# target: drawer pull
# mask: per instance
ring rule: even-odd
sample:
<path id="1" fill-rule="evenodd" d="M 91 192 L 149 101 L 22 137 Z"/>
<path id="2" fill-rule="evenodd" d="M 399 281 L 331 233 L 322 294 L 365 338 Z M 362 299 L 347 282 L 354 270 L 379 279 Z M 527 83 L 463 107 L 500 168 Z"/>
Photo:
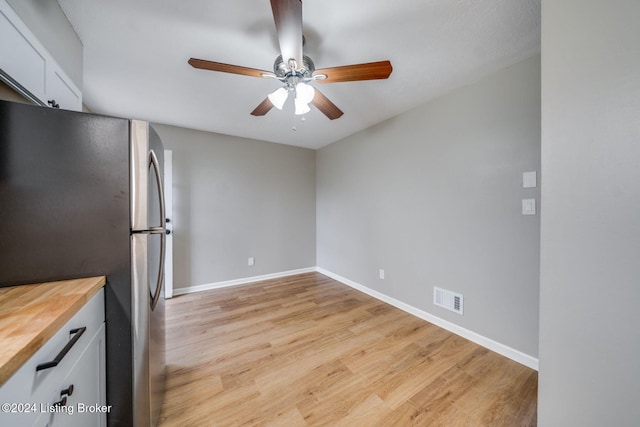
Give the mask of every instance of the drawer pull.
<path id="1" fill-rule="evenodd" d="M 57 366 L 68 352 L 75 344 L 86 330 L 86 327 L 79 328 L 70 330 L 70 334 L 75 334 L 73 337 L 58 354 L 53 361 L 46 362 L 38 365 L 37 364 L 36 371 L 38 371 L 50 368 Z"/>
<path id="2" fill-rule="evenodd" d="M 60 396 L 62 397 L 66 395 L 71 396 L 73 393 L 74 389 L 74 385 L 72 383 L 68 388 L 63 390 L 60 392 Z"/>
<path id="3" fill-rule="evenodd" d="M 59 401 L 54 403 L 53 406 L 66 406 L 67 402 L 67 397 L 65 396 Z"/>

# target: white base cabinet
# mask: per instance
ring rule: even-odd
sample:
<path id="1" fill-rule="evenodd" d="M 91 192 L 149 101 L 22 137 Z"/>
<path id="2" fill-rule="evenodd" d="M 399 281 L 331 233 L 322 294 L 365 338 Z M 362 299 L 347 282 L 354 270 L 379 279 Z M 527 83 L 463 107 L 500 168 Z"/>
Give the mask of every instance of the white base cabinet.
<path id="1" fill-rule="evenodd" d="M 4 405 L 0 415 L 0 426 L 51 427 L 102 427 L 106 426 L 106 416 L 109 408 L 106 404 L 105 336 L 104 313 L 104 290 L 102 289 L 84 306 L 50 339 L 0 388 L 0 402 Z M 42 369 L 42 364 L 59 359 L 56 366 Z M 84 330 L 71 346 L 69 345 L 83 327 Z M 68 351 L 60 357 L 66 346 Z"/>

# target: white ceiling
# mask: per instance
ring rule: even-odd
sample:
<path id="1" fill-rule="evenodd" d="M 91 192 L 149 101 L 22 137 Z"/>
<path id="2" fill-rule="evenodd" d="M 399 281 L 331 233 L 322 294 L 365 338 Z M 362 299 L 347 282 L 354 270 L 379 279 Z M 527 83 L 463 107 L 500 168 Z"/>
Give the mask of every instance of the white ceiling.
<path id="1" fill-rule="evenodd" d="M 84 45 L 84 70 L 83 93 L 85 104 L 96 113 L 135 118 L 196 129 L 311 148 L 319 148 L 424 103 L 452 89 L 471 82 L 490 72 L 506 67 L 539 51 L 540 47 L 540 0 L 303 0 L 304 53 L 312 58 L 317 68 L 322 68 L 389 59 L 394 69 L 389 79 L 317 85 L 345 114 L 332 122 L 313 107 L 303 123 L 294 113 L 291 100 L 281 112 L 273 108 L 265 117 L 254 117 L 249 114 L 268 94 L 279 86 L 277 81 L 195 69 L 186 63 L 192 57 L 272 71 L 273 62 L 279 52 L 269 0 L 224 1 L 220 0 L 58 0 Z"/>

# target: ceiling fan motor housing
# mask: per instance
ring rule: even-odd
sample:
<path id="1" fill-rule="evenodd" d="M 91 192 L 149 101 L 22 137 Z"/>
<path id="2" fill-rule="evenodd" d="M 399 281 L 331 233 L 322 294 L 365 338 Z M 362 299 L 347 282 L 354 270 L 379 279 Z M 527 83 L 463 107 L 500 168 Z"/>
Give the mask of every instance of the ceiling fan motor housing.
<path id="1" fill-rule="evenodd" d="M 295 64 L 295 69 L 289 66 L 289 64 L 284 62 L 282 55 L 279 55 L 275 60 L 273 68 L 276 76 L 281 79 L 285 79 L 288 77 L 296 77 L 304 79 L 311 79 L 312 75 L 315 70 L 315 65 L 309 56 L 303 55 L 303 64 Z"/>

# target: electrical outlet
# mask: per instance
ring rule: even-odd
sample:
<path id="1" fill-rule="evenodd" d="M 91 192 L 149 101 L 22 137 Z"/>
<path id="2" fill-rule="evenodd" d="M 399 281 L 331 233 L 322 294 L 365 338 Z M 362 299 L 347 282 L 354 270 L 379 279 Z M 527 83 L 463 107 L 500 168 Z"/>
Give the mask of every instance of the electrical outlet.
<path id="1" fill-rule="evenodd" d="M 248 260 L 248 266 L 253 266 L 255 263 L 255 258 L 253 257 L 249 257 Z"/>
<path id="2" fill-rule="evenodd" d="M 379 278 L 381 279 L 385 279 L 385 273 L 384 269 L 379 269 Z"/>

